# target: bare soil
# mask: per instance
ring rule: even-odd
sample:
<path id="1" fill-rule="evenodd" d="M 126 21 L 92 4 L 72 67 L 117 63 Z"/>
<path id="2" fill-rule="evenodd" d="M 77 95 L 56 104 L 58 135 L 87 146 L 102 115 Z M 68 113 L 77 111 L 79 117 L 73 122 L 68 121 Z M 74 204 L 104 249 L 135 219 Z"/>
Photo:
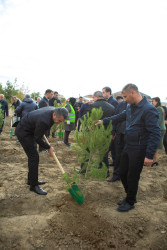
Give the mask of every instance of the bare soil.
<path id="1" fill-rule="evenodd" d="M 41 196 L 29 191 L 29 187 L 27 184 L 27 158 L 20 144 L 16 142 L 16 137 L 9 138 L 10 133 L 9 118 L 7 118 L 3 133 L 0 137 L 0 234 L 0 249 L 3 250 L 9 249 L 28 250 L 40 249 L 51 250 L 57 249 L 61 250 L 68 249 L 72 250 L 83 249 L 118 249 L 122 250 L 131 249 L 147 249 L 156 250 L 160 249 L 167 250 L 167 155 L 162 151 L 159 155 L 159 166 L 155 167 L 144 167 L 141 176 L 137 200 L 138 201 L 134 209 L 126 213 L 121 213 L 117 211 L 117 201 L 125 197 L 124 191 L 121 182 L 109 183 L 106 181 L 100 182 L 91 179 L 87 184 L 84 204 L 80 205 L 76 202 L 64 188 L 61 173 L 53 159 L 44 153 L 40 153 L 39 178 L 48 182 L 42 187 L 48 192 L 47 196 Z M 75 151 L 65 145 L 58 139 L 50 138 L 50 143 L 54 146 L 56 154 L 59 160 L 66 172 L 72 173 L 74 165 L 79 168 Z M 72 134 L 69 139 L 74 143 Z M 81 188 L 83 188 L 82 181 L 81 176 Z M 112 166 L 110 170 L 112 176 Z"/>

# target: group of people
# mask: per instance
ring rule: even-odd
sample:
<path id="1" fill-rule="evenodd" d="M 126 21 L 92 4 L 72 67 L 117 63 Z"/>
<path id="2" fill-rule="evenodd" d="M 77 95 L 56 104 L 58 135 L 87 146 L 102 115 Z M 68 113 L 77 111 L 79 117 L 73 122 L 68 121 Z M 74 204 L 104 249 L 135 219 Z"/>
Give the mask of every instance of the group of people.
<path id="1" fill-rule="evenodd" d="M 81 119 L 94 108 L 102 108 L 103 115 L 100 121 L 97 121 L 97 126 L 103 123 L 106 129 L 110 120 L 112 120 L 111 143 L 107 153 L 104 158 L 104 162 L 108 168 L 114 165 L 113 175 L 111 179 L 108 172 L 108 182 L 113 182 L 121 180 L 126 194 L 125 198 L 117 203 L 118 205 L 117 211 L 124 212 L 134 209 L 134 205 L 137 201 L 137 193 L 139 180 L 143 165 L 148 166 L 158 165 L 158 149 L 163 149 L 163 142 L 167 154 L 167 136 L 166 132 L 167 122 L 167 112 L 166 108 L 161 106 L 159 97 L 152 98 L 151 102 L 141 95 L 136 85 L 132 84 L 127 84 L 122 90 L 122 96 L 117 96 L 116 100 L 112 95 L 111 87 L 105 87 L 100 91 L 94 92 L 93 99 L 85 103 L 80 96 L 78 103 L 74 97 L 70 97 L 65 107 L 54 107 L 55 100 L 59 105 L 61 102 L 58 98 L 58 92 L 54 92 L 50 89 L 47 89 L 43 98 L 36 103 L 31 99 L 29 95 L 26 95 L 23 101 L 19 103 L 19 99 L 14 96 L 12 105 L 15 105 L 15 113 L 22 117 L 16 128 L 15 132 L 28 158 L 28 177 L 27 182 L 30 186 L 30 190 L 38 194 L 45 195 L 48 193 L 39 186 L 46 183 L 38 180 L 38 173 L 39 155 L 37 149 L 37 144 L 39 144 L 39 151 L 47 151 L 51 156 L 54 149 L 43 139 L 43 135 L 49 137 L 50 133 L 50 129 L 54 123 L 59 124 L 64 122 L 64 144 L 70 147 L 69 136 L 71 131 L 76 129 L 81 130 Z M 111 164 L 108 160 L 108 153 L 111 152 L 112 160 Z M 5 115 L 8 115 L 8 111 L 4 108 Z M 1 103 L 3 98 L 0 94 L 0 99 Z M 1 104 L 1 108 L 6 106 Z"/>

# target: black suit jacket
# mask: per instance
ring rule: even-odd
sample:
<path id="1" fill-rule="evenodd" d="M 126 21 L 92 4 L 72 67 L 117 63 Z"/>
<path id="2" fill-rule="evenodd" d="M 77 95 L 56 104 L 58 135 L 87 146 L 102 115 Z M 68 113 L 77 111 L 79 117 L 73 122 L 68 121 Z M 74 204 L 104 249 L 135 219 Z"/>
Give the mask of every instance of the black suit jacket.
<path id="1" fill-rule="evenodd" d="M 49 106 L 49 100 L 44 96 L 39 103 L 39 109 L 45 107 Z"/>

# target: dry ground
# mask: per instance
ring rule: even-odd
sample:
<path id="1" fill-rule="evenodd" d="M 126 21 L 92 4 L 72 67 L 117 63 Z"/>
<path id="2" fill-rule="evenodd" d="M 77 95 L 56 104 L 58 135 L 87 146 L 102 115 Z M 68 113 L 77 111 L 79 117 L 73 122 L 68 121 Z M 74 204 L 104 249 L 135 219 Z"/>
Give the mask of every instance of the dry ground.
<path id="1" fill-rule="evenodd" d="M 163 249 L 167 249 L 167 156 L 163 151 L 160 155 L 159 160 L 159 166 L 155 167 L 144 167 L 139 184 L 138 201 L 134 209 L 126 213 L 120 213 L 116 211 L 117 205 L 117 201 L 124 197 L 124 193 L 123 188 L 120 182 L 113 183 L 94 181 L 89 181 L 87 188 L 84 204 L 80 205 L 76 203 L 63 187 L 62 177 L 61 173 L 52 158 L 40 152 L 39 179 L 48 181 L 43 188 L 48 192 L 47 196 L 41 196 L 29 191 L 29 187 L 26 183 L 27 179 L 27 159 L 20 144 L 16 142 L 16 137 L 10 139 L 9 134 L 10 133 L 9 120 L 7 120 L 3 133 L 0 137 L 0 201 L 0 249 L 34 250 L 39 249 L 51 250 L 58 249 L 62 250 L 67 249 L 73 250 L 78 249 L 118 249 L 122 250 L 131 249 L 150 249 L 154 250 Z M 74 151 L 55 139 L 50 139 L 51 143 L 54 147 L 58 158 L 67 173 L 72 172 L 73 166 L 78 166 L 76 155 Z M 71 134 L 71 142 L 73 138 Z"/>

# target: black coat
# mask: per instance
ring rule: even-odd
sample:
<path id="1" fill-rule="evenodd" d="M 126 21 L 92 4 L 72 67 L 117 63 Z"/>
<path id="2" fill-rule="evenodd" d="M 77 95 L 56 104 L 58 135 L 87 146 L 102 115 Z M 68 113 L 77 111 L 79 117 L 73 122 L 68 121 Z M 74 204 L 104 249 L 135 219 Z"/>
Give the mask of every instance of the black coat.
<path id="1" fill-rule="evenodd" d="M 106 117 L 110 117 L 114 115 L 115 114 L 115 110 L 114 106 L 110 104 L 104 99 L 99 99 L 97 100 L 93 103 L 89 105 L 89 111 L 92 112 L 90 111 L 94 108 L 99 109 L 101 107 L 103 112 L 103 116 L 100 118 L 103 119 Z M 105 125 L 105 129 L 107 126 L 108 125 Z"/>
<path id="2" fill-rule="evenodd" d="M 54 123 L 52 116 L 54 111 L 57 108 L 51 107 L 46 107 L 31 112 L 26 114 L 21 120 L 18 125 L 16 129 L 15 133 L 18 137 L 23 139 L 23 141 L 25 137 L 28 144 L 28 137 L 30 137 L 30 141 L 32 141 L 32 137 L 33 137 L 35 142 L 37 143 L 42 147 L 46 149 L 48 149 L 51 147 L 43 140 L 43 136 L 47 130 L 51 128 L 51 127 Z"/>
<path id="3" fill-rule="evenodd" d="M 39 109 L 45 107 L 49 106 L 49 101 L 45 96 L 40 100 L 39 105 Z"/>
<path id="4" fill-rule="evenodd" d="M 61 104 L 60 100 L 55 98 L 56 97 L 52 97 L 49 101 L 49 106 L 54 106 L 55 99 L 57 102 L 57 104 Z"/>
<path id="5" fill-rule="evenodd" d="M 0 100 L 1 108 L 4 112 L 4 118 L 6 114 L 7 117 L 8 115 L 8 103 L 4 100 Z"/>
<path id="6" fill-rule="evenodd" d="M 112 133 L 113 135 L 118 134 L 116 135 L 121 134 L 125 134 L 126 125 L 126 121 L 125 120 L 120 122 L 119 122 L 115 124 L 113 124 Z M 120 102 L 115 110 L 115 115 L 119 114 L 123 111 L 126 110 L 128 104 L 126 103 L 128 102 L 123 101 L 121 102 Z"/>
<path id="7" fill-rule="evenodd" d="M 38 109 L 37 104 L 30 98 L 27 98 L 23 99 L 22 103 L 16 108 L 15 112 L 17 116 L 22 117 L 28 113 L 37 109 Z"/>
<path id="8" fill-rule="evenodd" d="M 116 109 L 118 105 L 118 102 L 113 96 L 109 96 L 111 97 L 106 101 L 115 107 Z"/>
<path id="9" fill-rule="evenodd" d="M 13 102 L 12 105 L 13 107 L 14 105 L 15 110 L 21 103 L 22 102 L 18 99 L 17 98 L 17 102 Z"/>

